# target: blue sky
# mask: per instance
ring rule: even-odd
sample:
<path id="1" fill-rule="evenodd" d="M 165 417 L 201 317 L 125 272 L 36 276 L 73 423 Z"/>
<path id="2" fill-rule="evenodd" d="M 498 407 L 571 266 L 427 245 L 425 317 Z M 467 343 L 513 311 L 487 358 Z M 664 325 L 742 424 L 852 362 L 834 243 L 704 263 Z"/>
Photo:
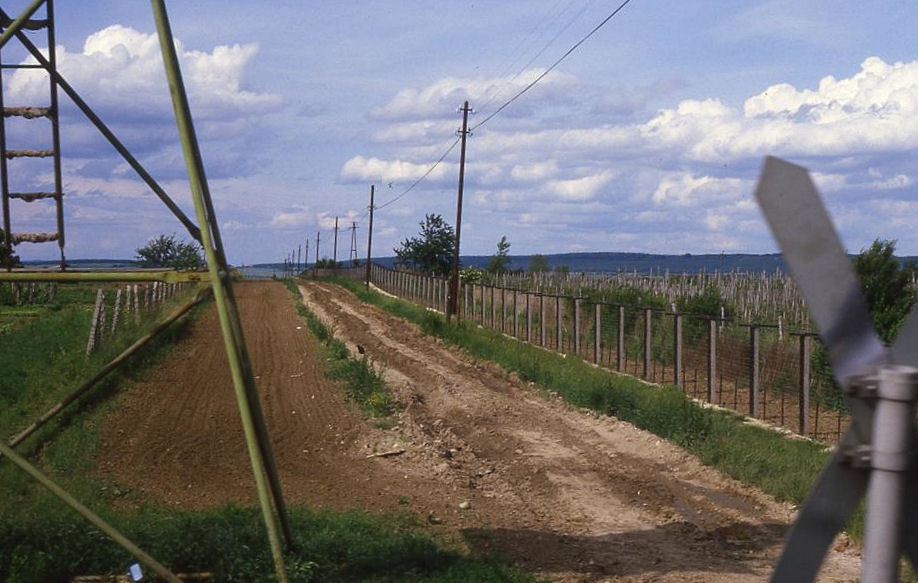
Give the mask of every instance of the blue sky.
<path id="1" fill-rule="evenodd" d="M 918 5 L 903 2 L 713 1 L 673 3 L 635 0 L 539 84 L 469 137 L 463 224 L 463 254 L 491 254 L 504 234 L 515 252 L 632 251 L 663 253 L 775 252 L 775 247 L 751 195 L 764 155 L 775 154 L 811 168 L 848 249 L 856 252 L 876 238 L 898 239 L 900 253 L 918 254 L 915 148 L 918 144 Z M 322 255 L 328 255 L 335 215 L 344 229 L 357 221 L 360 256 L 365 253 L 369 184 L 377 185 L 377 205 L 391 201 L 430 168 L 456 137 L 461 101 L 470 99 L 475 125 L 553 62 L 619 4 L 600 0 L 275 2 L 189 1 L 168 3 L 217 212 L 230 260 L 237 263 L 276 261 L 309 238 L 312 258 L 316 231 L 322 232 Z M 148 1 L 56 1 L 60 70 L 190 215 L 192 210 Z M 126 257 L 158 233 L 181 233 L 181 226 L 72 107 L 65 106 L 62 124 L 69 257 Z M 454 223 L 458 147 L 414 190 L 375 214 L 374 248 L 386 255 L 431 211 Z M 47 94 L 41 78 L 19 73 L 5 77 L 6 104 L 43 104 Z M 14 205 L 13 231 L 52 230 L 54 213 L 40 203 Z M 10 167 L 13 190 L 40 189 L 51 179 L 50 165 L 36 162 Z M 10 147 L 42 146 L 45 135 L 37 122 L 8 122 Z M 25 259 L 54 258 L 54 246 L 21 244 L 16 250 Z M 348 256 L 350 232 L 339 234 L 339 260 Z M 12 42 L 2 55 L 6 62 L 25 58 Z M 5 11 L 18 14 L 27 1 L 4 2 Z"/>

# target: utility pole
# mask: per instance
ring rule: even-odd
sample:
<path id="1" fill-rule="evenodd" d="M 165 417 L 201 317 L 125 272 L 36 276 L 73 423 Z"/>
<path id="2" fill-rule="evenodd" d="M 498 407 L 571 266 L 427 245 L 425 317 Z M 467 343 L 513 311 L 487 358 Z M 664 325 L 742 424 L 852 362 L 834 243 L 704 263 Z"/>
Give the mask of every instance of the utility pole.
<path id="1" fill-rule="evenodd" d="M 303 256 L 304 258 L 304 265 L 303 263 L 304 272 L 308 267 L 309 245 L 309 242 L 308 237 L 305 241 L 305 251 Z"/>
<path id="2" fill-rule="evenodd" d="M 338 218 L 336 215 L 335 222 L 334 234 L 333 255 L 333 262 L 332 266 L 335 271 L 337 268 L 337 251 L 338 229 Z"/>
<path id="3" fill-rule="evenodd" d="M 449 321 L 454 314 L 458 318 L 459 267 L 461 222 L 463 201 L 464 174 L 466 153 L 466 139 L 469 132 L 467 128 L 468 115 L 470 110 L 467 99 L 461 109 L 463 115 L 462 128 L 460 132 L 461 140 L 460 161 L 457 204 L 457 213 L 455 235 L 455 245 L 452 270 L 449 288 L 449 293 L 447 309 L 447 320 Z"/>
<path id="4" fill-rule="evenodd" d="M 314 273 L 314 278 L 317 274 L 317 272 L 319 261 L 320 239 L 320 231 L 317 231 L 316 242 L 315 256 Z"/>
<path id="5" fill-rule="evenodd" d="M 368 240 L 368 245 L 366 267 L 365 274 L 366 288 L 369 289 L 371 274 L 371 263 L 372 241 L 373 227 L 374 203 L 375 185 L 371 185 L 369 215 Z"/>
<path id="6" fill-rule="evenodd" d="M 300 268 L 301 264 L 301 257 L 302 245 L 298 244 L 297 254 L 296 265 L 296 274 L 299 274 L 301 270 Z"/>

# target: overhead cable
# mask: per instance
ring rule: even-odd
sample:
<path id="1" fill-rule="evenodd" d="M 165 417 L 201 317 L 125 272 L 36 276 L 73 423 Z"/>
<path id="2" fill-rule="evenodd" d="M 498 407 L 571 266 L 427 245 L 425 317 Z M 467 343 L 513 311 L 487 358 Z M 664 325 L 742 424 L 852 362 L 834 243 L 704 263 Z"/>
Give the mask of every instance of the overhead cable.
<path id="1" fill-rule="evenodd" d="M 472 127 L 470 132 L 480 127 L 497 115 L 540 81 L 552 71 L 581 45 L 598 31 L 622 10 L 632 0 L 624 0 L 617 8 L 587 34 L 576 43 L 558 59 L 534 80 L 526 86 L 480 122 Z"/>

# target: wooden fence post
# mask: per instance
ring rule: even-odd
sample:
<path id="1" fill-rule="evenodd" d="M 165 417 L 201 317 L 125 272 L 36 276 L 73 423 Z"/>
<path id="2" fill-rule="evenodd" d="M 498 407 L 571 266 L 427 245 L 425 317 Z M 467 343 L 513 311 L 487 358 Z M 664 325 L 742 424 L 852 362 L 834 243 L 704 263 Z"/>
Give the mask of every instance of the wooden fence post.
<path id="1" fill-rule="evenodd" d="M 513 335 L 515 338 L 519 338 L 519 324 L 518 301 L 518 291 L 515 289 L 512 290 L 513 296 L 512 306 L 513 314 Z"/>
<path id="2" fill-rule="evenodd" d="M 562 299 L 560 295 L 555 297 L 556 302 L 556 351 L 563 354 L 563 342 L 562 338 L 563 324 L 562 303 Z"/>
<path id="3" fill-rule="evenodd" d="M 644 308 L 644 348 L 643 371 L 642 379 L 648 379 L 651 369 L 652 327 L 652 310 L 649 308 Z"/>
<path id="4" fill-rule="evenodd" d="M 528 290 L 525 295 L 526 319 L 526 341 L 532 344 L 532 324 L 531 301 L 531 294 Z"/>
<path id="5" fill-rule="evenodd" d="M 711 403 L 717 403 L 718 397 L 716 379 L 717 368 L 716 364 L 717 358 L 717 323 L 715 319 L 710 319 L 708 333 L 708 401 Z"/>
<path id="6" fill-rule="evenodd" d="M 800 333 L 799 376 L 799 433 L 804 436 L 807 436 L 809 432 L 810 386 L 810 335 L 806 333 Z"/>
<path id="7" fill-rule="evenodd" d="M 625 318 L 625 310 L 624 306 L 618 306 L 617 338 L 616 357 L 616 369 L 621 372 L 624 366 L 624 340 Z"/>
<path id="8" fill-rule="evenodd" d="M 574 337 L 573 346 L 573 353 L 581 357 L 581 339 L 580 332 L 581 334 L 580 319 L 580 297 L 573 297 L 573 333 Z"/>
<path id="9" fill-rule="evenodd" d="M 594 344 L 593 359 L 595 364 L 600 364 L 601 360 L 601 304 L 594 304 Z"/>
<path id="10" fill-rule="evenodd" d="M 682 332 L 682 315 L 678 313 L 674 313 L 674 384 L 678 387 L 684 389 L 683 367 L 682 356 L 683 343 Z"/>
<path id="11" fill-rule="evenodd" d="M 98 334 L 98 329 L 102 307 L 103 307 L 104 297 L 102 289 L 99 289 L 96 296 L 92 319 L 86 350 L 86 356 L 90 355 L 94 350 L 96 345 Z"/>
<path id="12" fill-rule="evenodd" d="M 545 296 L 541 293 L 539 294 L 540 308 L 540 346 L 545 347 L 546 345 L 546 315 L 547 315 L 545 303 Z"/>
<path id="13" fill-rule="evenodd" d="M 507 290 L 505 287 L 501 287 L 501 301 L 500 305 L 501 315 L 501 332 L 506 334 L 507 330 L 507 316 L 506 303 Z"/>
<path id="14" fill-rule="evenodd" d="M 117 329 L 121 307 L 122 290 L 119 288 L 116 293 L 111 327 L 111 336 L 113 337 L 115 334 Z"/>
<path id="15" fill-rule="evenodd" d="M 497 305 L 495 295 L 495 286 L 490 286 L 490 323 L 490 327 L 492 330 L 496 328 L 496 324 L 497 320 L 496 315 Z"/>
<path id="16" fill-rule="evenodd" d="M 759 411 L 759 329 L 755 324 L 749 326 L 750 330 L 750 365 L 749 369 L 750 373 L 750 400 L 749 413 L 752 418 L 758 417 Z"/>

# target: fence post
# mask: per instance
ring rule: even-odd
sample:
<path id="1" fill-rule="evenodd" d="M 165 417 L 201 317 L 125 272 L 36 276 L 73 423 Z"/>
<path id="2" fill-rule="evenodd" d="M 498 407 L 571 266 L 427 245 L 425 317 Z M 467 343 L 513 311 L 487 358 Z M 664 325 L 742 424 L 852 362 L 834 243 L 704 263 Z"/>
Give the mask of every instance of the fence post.
<path id="1" fill-rule="evenodd" d="M 463 319 L 468 320 L 469 318 L 469 284 L 462 282 L 460 282 L 463 292 L 463 297 L 464 301 L 463 306 Z"/>
<path id="2" fill-rule="evenodd" d="M 507 290 L 505 287 L 501 287 L 501 301 L 500 305 L 501 315 L 501 332 L 506 334 L 507 330 L 506 321 L 507 320 L 506 315 L 506 302 Z"/>
<path id="3" fill-rule="evenodd" d="M 593 358 L 596 365 L 600 364 L 601 358 L 601 304 L 594 304 L 594 351 Z"/>
<path id="4" fill-rule="evenodd" d="M 562 299 L 559 294 L 556 298 L 556 351 L 563 354 L 563 344 L 562 335 L 563 327 L 562 304 Z"/>
<path id="5" fill-rule="evenodd" d="M 526 315 L 526 341 L 532 344 L 532 325 L 531 302 L 531 294 L 528 290 L 525 295 Z"/>
<path id="6" fill-rule="evenodd" d="M 496 314 L 497 308 L 495 286 L 490 286 L 490 299 L 490 327 L 492 330 L 495 329 L 497 320 Z"/>
<path id="7" fill-rule="evenodd" d="M 751 417 L 756 418 L 759 412 L 759 327 L 753 324 L 750 327 L 750 401 L 749 413 Z"/>
<path id="8" fill-rule="evenodd" d="M 485 309 L 485 284 L 479 284 L 480 308 L 480 323 L 482 327 L 486 326 Z"/>
<path id="9" fill-rule="evenodd" d="M 111 326 L 111 336 L 114 337 L 117 329 L 121 307 L 122 290 L 118 287 L 116 294 L 114 306 L 113 310 L 113 314 Z"/>
<path id="10" fill-rule="evenodd" d="M 799 372 L 800 376 L 799 381 L 799 433 L 804 436 L 808 435 L 809 431 L 809 416 L 810 394 L 809 390 L 810 382 L 810 336 L 806 333 L 801 333 L 800 336 Z"/>
<path id="11" fill-rule="evenodd" d="M 540 306 L 540 346 L 545 347 L 546 343 L 546 317 L 545 296 L 541 293 L 539 294 Z"/>
<path id="12" fill-rule="evenodd" d="M 576 296 L 573 300 L 573 333 L 574 337 L 573 348 L 574 353 L 579 356 L 581 355 L 580 318 L 580 298 Z"/>
<path id="13" fill-rule="evenodd" d="M 652 333 L 652 310 L 649 308 L 644 308 L 644 348 L 643 371 L 642 379 L 643 378 L 647 380 L 651 370 L 651 355 Z"/>
<path id="14" fill-rule="evenodd" d="M 103 292 L 100 288 L 97 292 L 93 313 L 91 326 L 85 354 L 88 356 L 94 351 L 98 334 L 98 327 L 103 303 L 104 299 Z"/>
<path id="15" fill-rule="evenodd" d="M 625 317 L 625 310 L 624 306 L 618 306 L 617 340 L 617 347 L 616 364 L 617 370 L 621 372 L 623 370 L 624 362 L 624 339 Z"/>
<path id="16" fill-rule="evenodd" d="M 518 303 L 518 291 L 514 288 L 513 293 L 512 309 L 513 311 L 513 335 L 515 338 L 519 338 L 519 326 Z"/>
<path id="17" fill-rule="evenodd" d="M 682 315 L 678 313 L 674 313 L 674 384 L 678 387 L 684 389 L 682 354 L 683 343 L 682 332 Z"/>
<path id="18" fill-rule="evenodd" d="M 708 401 L 715 404 L 718 400 L 716 378 L 717 368 L 716 364 L 717 352 L 717 322 L 713 319 L 709 319 L 708 342 Z"/>

